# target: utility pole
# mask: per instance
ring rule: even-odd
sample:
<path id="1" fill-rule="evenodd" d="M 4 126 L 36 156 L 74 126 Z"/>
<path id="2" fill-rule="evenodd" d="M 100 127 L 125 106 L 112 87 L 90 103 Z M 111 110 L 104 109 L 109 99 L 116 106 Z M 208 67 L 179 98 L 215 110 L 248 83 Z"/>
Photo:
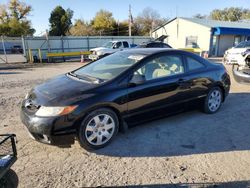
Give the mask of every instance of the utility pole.
<path id="1" fill-rule="evenodd" d="M 45 35 L 47 43 L 48 49 L 49 54 L 51 51 L 49 39 L 49 32 L 50 31 L 46 30 L 46 35 Z"/>
<path id="2" fill-rule="evenodd" d="M 131 5 L 129 5 L 129 37 L 131 37 L 131 28 L 132 22 L 131 24 L 132 20 L 131 7 Z"/>
<path id="3" fill-rule="evenodd" d="M 47 43 L 48 49 L 48 53 L 52 52 L 51 51 L 50 43 L 49 38 L 49 32 L 46 28 L 46 35 L 45 35 Z M 48 61 L 49 63 L 51 59 L 49 58 L 51 57 L 48 57 Z"/>
<path id="4" fill-rule="evenodd" d="M 118 27 L 118 32 L 117 36 L 120 36 L 119 31 L 119 24 L 120 26 L 119 20 L 117 21 Z"/>

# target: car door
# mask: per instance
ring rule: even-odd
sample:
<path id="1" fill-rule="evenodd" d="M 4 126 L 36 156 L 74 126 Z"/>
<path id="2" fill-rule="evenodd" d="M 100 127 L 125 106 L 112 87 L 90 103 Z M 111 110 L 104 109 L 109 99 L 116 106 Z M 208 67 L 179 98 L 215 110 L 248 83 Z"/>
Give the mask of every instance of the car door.
<path id="1" fill-rule="evenodd" d="M 211 80 L 207 78 L 207 67 L 206 65 L 201 58 L 194 57 L 189 55 L 186 55 L 185 57 L 185 61 L 187 69 L 186 75 L 184 79 L 189 83 L 190 83 L 190 87 L 188 93 L 187 91 L 188 100 L 191 101 L 204 97 L 205 97 L 208 91 L 208 87 L 211 82 Z"/>
<path id="2" fill-rule="evenodd" d="M 182 55 L 177 54 L 167 53 L 160 53 L 162 54 L 153 57 L 145 62 L 139 67 L 132 72 L 132 77 L 137 74 L 142 76 L 146 79 L 144 83 L 135 85 L 133 83 L 128 89 L 128 104 L 129 120 L 130 124 L 137 123 L 141 122 L 147 119 L 152 119 L 156 118 L 160 116 L 164 116 L 170 113 L 176 113 L 177 111 L 181 111 L 183 106 L 182 102 L 186 100 L 185 92 L 187 92 L 185 84 L 182 79 L 185 75 L 185 69 Z"/>

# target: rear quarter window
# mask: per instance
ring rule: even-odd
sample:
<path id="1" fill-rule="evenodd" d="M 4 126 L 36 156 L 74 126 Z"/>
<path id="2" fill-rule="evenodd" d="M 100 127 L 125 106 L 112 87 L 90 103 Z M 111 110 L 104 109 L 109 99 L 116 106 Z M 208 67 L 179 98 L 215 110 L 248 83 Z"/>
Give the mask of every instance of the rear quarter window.
<path id="1" fill-rule="evenodd" d="M 199 61 L 191 57 L 188 57 L 186 58 L 187 62 L 188 69 L 189 71 L 196 70 L 200 69 L 205 68 L 205 65 L 203 64 Z"/>

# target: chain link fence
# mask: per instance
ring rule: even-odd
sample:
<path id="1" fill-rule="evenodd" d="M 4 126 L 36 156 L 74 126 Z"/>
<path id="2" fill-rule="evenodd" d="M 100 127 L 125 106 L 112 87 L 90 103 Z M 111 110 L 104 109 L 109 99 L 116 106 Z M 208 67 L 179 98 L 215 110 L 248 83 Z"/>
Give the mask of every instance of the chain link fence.
<path id="1" fill-rule="evenodd" d="M 123 40 L 127 41 L 131 44 L 139 44 L 143 42 L 149 41 L 153 38 L 149 37 L 139 36 L 131 36 L 133 37 L 125 36 L 65 36 L 31 37 L 18 37 L 20 38 L 5 37 L 1 36 L 0 55 L 0 63 L 13 63 L 33 61 L 36 62 L 47 62 L 48 58 L 47 57 L 47 53 L 68 52 L 75 52 L 88 51 L 92 48 L 99 47 L 105 43 L 109 41 L 118 40 Z M 74 57 L 59 57 L 54 61 L 60 61 L 75 60 L 81 58 L 78 56 Z"/>

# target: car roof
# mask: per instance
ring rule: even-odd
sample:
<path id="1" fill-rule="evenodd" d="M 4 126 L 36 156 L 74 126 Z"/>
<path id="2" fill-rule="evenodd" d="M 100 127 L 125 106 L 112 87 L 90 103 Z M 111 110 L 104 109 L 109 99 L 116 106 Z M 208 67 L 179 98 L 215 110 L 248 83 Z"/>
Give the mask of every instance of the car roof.
<path id="1" fill-rule="evenodd" d="M 183 50 L 176 49 L 170 48 L 134 48 L 130 49 L 117 52 L 118 53 L 123 53 L 127 55 L 140 55 L 144 56 L 144 58 L 149 56 L 159 54 L 157 53 L 168 52 L 173 52 L 173 54 L 176 53 L 181 53 L 181 54 L 189 56 L 194 57 L 197 59 L 201 59 L 199 60 L 204 61 L 205 59 L 191 52 L 190 52 Z M 206 60 L 206 62 L 210 62 L 208 61 Z"/>
<path id="2" fill-rule="evenodd" d="M 147 56 L 155 54 L 162 52 L 172 51 L 173 52 L 181 51 L 182 50 L 178 50 L 169 48 L 131 48 L 133 49 L 129 49 L 127 50 L 121 51 L 121 53 L 125 53 L 133 55 L 137 54 L 140 55 L 145 55 Z"/>

